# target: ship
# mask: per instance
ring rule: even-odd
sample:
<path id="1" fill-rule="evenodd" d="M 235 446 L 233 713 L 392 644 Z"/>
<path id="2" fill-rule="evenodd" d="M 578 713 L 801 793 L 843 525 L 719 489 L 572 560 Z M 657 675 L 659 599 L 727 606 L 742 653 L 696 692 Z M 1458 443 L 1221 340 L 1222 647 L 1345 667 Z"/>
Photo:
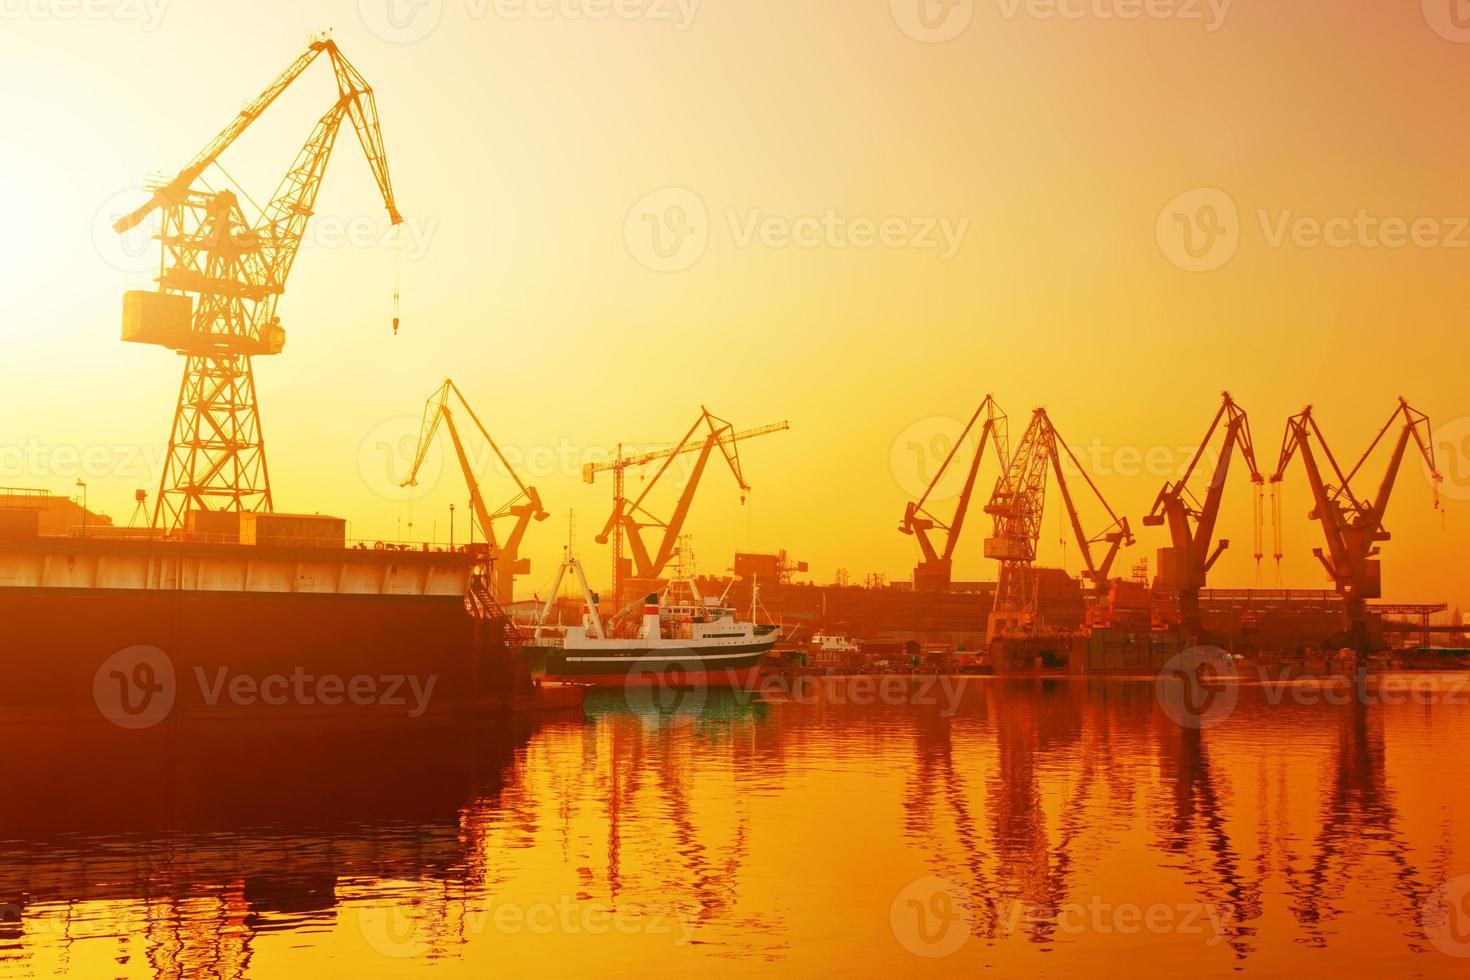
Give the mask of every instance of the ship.
<path id="1" fill-rule="evenodd" d="M 44 491 L 0 491 L 0 703 L 0 720 L 93 720 L 135 730 L 192 717 L 228 717 L 451 718 L 468 713 L 509 711 L 533 693 L 530 678 L 514 670 L 514 649 L 519 637 L 487 589 L 483 550 L 347 540 L 345 519 L 313 515 L 204 513 L 181 532 L 163 537 L 150 529 L 110 528 L 93 516 L 87 526 L 46 524 L 62 508 Z"/>
<path id="2" fill-rule="evenodd" d="M 703 596 L 693 578 L 675 577 L 661 592 L 646 595 L 642 618 L 621 629 L 617 621 L 605 621 L 599 610 L 599 597 L 591 591 L 579 561 L 569 557 L 558 574 L 531 641 L 520 649 L 521 662 L 535 679 L 595 687 L 668 687 L 695 686 L 716 689 L 755 689 L 763 664 L 780 637 L 780 627 L 741 620 L 733 608 Z M 551 624 L 561 583 L 569 570 L 581 588 L 584 600 L 580 625 L 563 626 Z"/>

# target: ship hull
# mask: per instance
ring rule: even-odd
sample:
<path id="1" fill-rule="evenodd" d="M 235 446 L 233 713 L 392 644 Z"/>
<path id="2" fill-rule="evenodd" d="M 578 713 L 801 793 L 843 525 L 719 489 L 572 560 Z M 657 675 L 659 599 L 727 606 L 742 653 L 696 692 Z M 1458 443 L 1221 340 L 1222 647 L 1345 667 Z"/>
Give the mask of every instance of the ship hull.
<path id="1" fill-rule="evenodd" d="M 599 687 L 656 687 L 755 688 L 762 664 L 774 645 L 773 639 L 742 645 L 702 649 L 695 647 L 626 648 L 613 651 L 528 645 L 522 649 L 523 663 L 537 679 Z"/>
<path id="2" fill-rule="evenodd" d="M 470 616 L 459 597 L 155 591 L 0 587 L 0 720 L 56 715 L 141 728 L 189 717 L 212 718 L 247 716 L 423 719 L 508 704 L 514 691 L 510 656 L 497 624 Z"/>
<path id="3" fill-rule="evenodd" d="M 54 717 L 141 729 L 190 718 L 328 718 L 358 721 L 385 718 L 421 719 L 509 709 L 530 679 L 515 674 L 504 621 L 470 615 L 465 599 L 472 559 L 461 553 L 418 549 L 307 547 L 166 540 L 35 536 L 0 539 L 0 721 Z"/>

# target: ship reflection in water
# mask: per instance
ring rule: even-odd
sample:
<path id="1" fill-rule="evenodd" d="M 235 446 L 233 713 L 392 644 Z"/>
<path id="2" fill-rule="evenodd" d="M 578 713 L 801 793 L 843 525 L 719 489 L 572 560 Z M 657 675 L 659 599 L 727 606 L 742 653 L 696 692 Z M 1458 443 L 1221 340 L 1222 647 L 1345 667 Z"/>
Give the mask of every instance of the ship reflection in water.
<path id="1" fill-rule="evenodd" d="M 1434 703 L 1346 704 L 1247 687 L 1223 723 L 1203 729 L 1177 725 L 1146 681 L 973 679 L 947 687 L 821 682 L 756 699 L 710 692 L 674 710 L 599 693 L 580 717 L 517 728 L 261 732 L 247 728 L 152 731 L 129 737 L 36 733 L 6 735 L 7 802 L 0 814 L 0 975 L 111 977 L 474 976 L 815 972 L 860 975 L 1080 972 L 1086 975 L 1297 973 L 1460 975 L 1470 945 L 1470 866 L 1470 696 L 1444 693 Z"/>

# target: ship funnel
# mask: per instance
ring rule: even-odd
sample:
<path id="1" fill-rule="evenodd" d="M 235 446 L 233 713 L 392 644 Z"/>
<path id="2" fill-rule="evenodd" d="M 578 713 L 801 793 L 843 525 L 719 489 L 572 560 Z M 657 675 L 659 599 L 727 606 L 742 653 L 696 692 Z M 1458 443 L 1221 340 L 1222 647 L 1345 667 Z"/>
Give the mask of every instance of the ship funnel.
<path id="1" fill-rule="evenodd" d="M 659 599 L 657 594 L 651 594 L 646 597 L 641 638 L 652 640 L 661 638 L 661 621 Z"/>

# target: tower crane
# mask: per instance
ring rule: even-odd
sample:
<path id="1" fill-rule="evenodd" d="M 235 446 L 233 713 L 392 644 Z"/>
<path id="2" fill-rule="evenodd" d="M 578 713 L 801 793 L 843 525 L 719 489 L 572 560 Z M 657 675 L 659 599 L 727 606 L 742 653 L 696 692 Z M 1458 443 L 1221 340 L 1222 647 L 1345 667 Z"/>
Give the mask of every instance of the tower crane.
<path id="1" fill-rule="evenodd" d="M 520 558 L 520 548 L 529 525 L 549 518 L 537 491 L 523 482 L 453 380 L 447 379 L 426 403 L 414 460 L 403 486 L 414 486 L 441 423 L 448 432 L 462 473 L 469 491 L 473 517 L 481 529 L 488 551 L 491 574 L 480 578 L 490 580 L 494 600 L 503 606 L 514 601 L 515 576 L 530 573 L 530 560 Z M 455 399 L 517 486 L 518 493 L 493 513 L 484 500 L 478 477 L 467 452 L 450 403 Z M 515 521 L 503 543 L 495 536 L 495 524 L 507 519 Z"/>
<path id="2" fill-rule="evenodd" d="M 1187 634 L 1197 638 L 1203 633 L 1199 599 L 1210 569 L 1230 544 L 1229 539 L 1213 540 L 1233 452 L 1238 448 L 1256 488 L 1255 507 L 1255 557 L 1258 568 L 1263 556 L 1262 540 L 1264 479 L 1257 466 L 1247 414 L 1234 401 L 1229 392 L 1223 392 L 1223 402 L 1180 480 L 1164 484 L 1149 514 L 1142 519 L 1145 526 L 1167 525 L 1172 545 L 1159 551 L 1160 588 L 1178 591 L 1181 621 Z M 1220 452 L 1202 501 L 1189 489 L 1189 483 L 1217 432 L 1223 432 Z"/>
<path id="3" fill-rule="evenodd" d="M 985 556 L 1001 561 L 1000 577 L 988 631 L 991 640 L 998 634 L 1023 632 L 1034 627 L 1037 609 L 1032 567 L 1036 558 L 1044 510 L 1048 473 L 1053 472 L 1070 525 L 1085 564 L 1080 576 L 1092 584 L 1094 601 L 1104 596 L 1109 586 L 1110 574 L 1120 549 L 1135 543 L 1127 518 L 1117 516 L 1053 425 L 1045 409 L 1038 407 L 1010 459 L 1009 469 L 1002 474 L 985 509 L 994 518 L 994 533 L 985 543 Z M 1062 466 L 1062 453 L 1072 463 L 1110 520 L 1100 532 L 1089 535 L 1084 529 Z M 1108 546 L 1100 559 L 1093 553 L 1094 545 Z"/>
<path id="4" fill-rule="evenodd" d="M 908 504 L 898 531 L 915 538 L 919 545 L 922 557 L 915 569 L 914 584 L 916 591 L 948 591 L 952 580 L 953 558 L 965 523 L 980 468 L 988 446 L 993 446 L 1003 474 L 1008 467 L 1007 416 L 988 394 L 958 438 L 919 500 Z M 946 521 L 929 511 L 930 499 L 975 430 L 978 422 L 980 426 L 978 438 L 953 515 Z M 936 547 L 930 533 L 937 530 L 943 535 L 942 546 Z"/>
<path id="5" fill-rule="evenodd" d="M 170 532 L 186 527 L 192 512 L 216 510 L 270 512 L 273 505 L 251 358 L 281 353 L 286 337 L 276 311 L 314 206 L 342 122 L 350 118 L 393 225 L 403 222 L 394 197 L 373 91 L 329 37 L 316 37 L 296 60 L 251 102 L 172 179 L 155 188 L 146 203 L 116 221 L 113 228 L 122 234 L 159 210 L 161 257 L 157 291 L 129 291 L 124 297 L 122 340 L 163 346 L 186 356 L 185 366 L 153 519 L 154 526 Z M 210 167 L 323 52 L 333 67 L 338 97 L 318 122 L 256 222 L 248 220 L 234 191 L 195 187 Z"/>
<path id="6" fill-rule="evenodd" d="M 702 406 L 701 414 L 679 443 L 671 448 L 625 457 L 620 444 L 613 459 L 603 463 L 584 465 L 584 482 L 594 485 L 598 472 L 613 472 L 614 508 L 604 528 L 595 540 L 601 545 L 614 541 L 614 602 L 616 611 L 623 608 L 625 582 L 629 577 L 645 580 L 657 580 L 675 555 L 680 535 L 702 475 L 714 451 L 718 449 L 732 472 L 740 489 L 742 505 L 750 488 L 743 475 L 738 449 L 739 442 L 790 429 L 786 421 L 739 432 Z M 654 516 L 646 506 L 649 495 L 668 471 L 674 459 L 689 453 L 697 453 L 697 460 L 671 517 L 665 521 Z M 625 494 L 625 471 L 659 462 L 663 463 L 635 499 L 628 499 Z M 647 528 L 658 528 L 663 533 L 653 550 L 642 537 Z M 625 538 L 632 560 L 623 555 Z"/>
<path id="7" fill-rule="evenodd" d="M 1300 454 L 1314 502 L 1308 518 L 1319 522 L 1328 547 L 1313 550 L 1345 601 L 1351 645 L 1360 658 L 1370 652 L 1366 602 L 1382 596 L 1380 544 L 1392 538 L 1383 521 L 1407 447 L 1412 440 L 1428 467 L 1434 486 L 1434 504 L 1439 507 L 1438 485 L 1443 479 L 1436 466 L 1429 417 L 1411 407 L 1402 396 L 1396 409 L 1352 468 L 1345 475 L 1327 444 L 1310 405 L 1287 422 L 1277 469 L 1270 479 L 1274 485 L 1281 482 L 1291 461 Z M 1401 426 L 1392 446 L 1388 462 L 1375 498 L 1358 497 L 1350 484 L 1396 424 Z M 1312 447 L 1315 441 L 1329 469 L 1325 473 Z"/>

